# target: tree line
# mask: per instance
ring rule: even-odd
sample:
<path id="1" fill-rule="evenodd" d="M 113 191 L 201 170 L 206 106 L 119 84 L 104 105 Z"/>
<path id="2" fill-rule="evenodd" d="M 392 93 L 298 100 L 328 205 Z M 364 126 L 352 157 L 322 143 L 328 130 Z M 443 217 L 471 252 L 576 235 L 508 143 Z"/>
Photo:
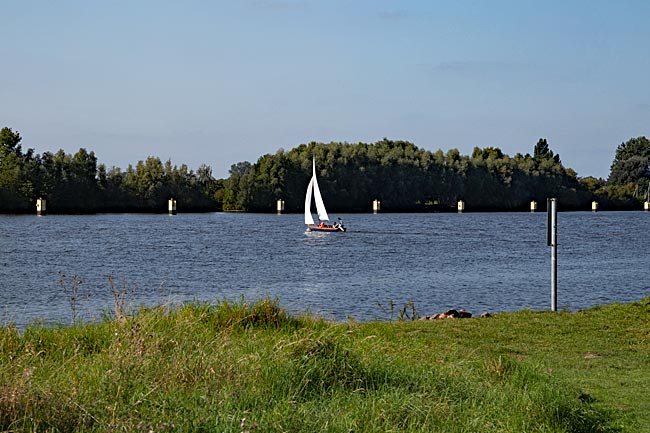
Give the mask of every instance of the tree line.
<path id="1" fill-rule="evenodd" d="M 61 150 L 55 153 L 45 152 L 41 155 L 35 154 L 33 149 L 22 150 L 20 134 L 6 127 L 0 131 L 0 213 L 33 213 L 36 197 L 46 198 L 48 213 L 134 212 L 158 212 L 167 209 L 167 200 L 172 197 L 176 198 L 178 206 L 189 211 L 219 210 L 214 194 L 220 183 L 214 179 L 210 167 L 203 165 L 195 172 L 188 169 L 187 165 L 175 166 L 169 160 L 164 163 L 157 157 L 150 157 L 134 166 L 129 165 L 125 171 L 117 167 L 108 168 L 103 164 L 99 164 L 94 152 L 82 148 L 72 156 Z"/>
<path id="2" fill-rule="evenodd" d="M 455 211 L 458 200 L 466 201 L 468 209 L 483 211 L 507 211 L 528 210 L 532 200 L 544 203 L 547 197 L 557 197 L 565 210 L 590 209 L 590 202 L 597 199 L 602 209 L 638 209 L 650 189 L 650 142 L 643 136 L 621 144 L 617 150 L 609 179 L 579 178 L 573 169 L 564 167 L 559 156 L 551 150 L 546 139 L 542 138 L 534 145 L 532 155 L 517 153 L 514 157 L 504 154 L 498 147 L 474 148 L 471 156 L 461 155 L 457 149 L 433 152 L 419 148 L 410 142 L 384 139 L 375 143 L 317 143 L 303 144 L 287 152 L 281 149 L 274 155 L 264 155 L 254 165 L 246 162 L 233 165 L 224 186 L 223 209 L 263 212 L 273 211 L 276 199 L 283 198 L 287 211 L 298 212 L 302 209 L 305 189 L 311 175 L 312 157 L 316 159 L 321 192 L 328 207 L 335 211 L 351 212 L 368 211 L 374 199 L 380 199 L 383 211 Z"/>
<path id="3" fill-rule="evenodd" d="M 646 137 L 633 138 L 618 146 L 608 179 L 580 178 L 574 170 L 564 167 L 559 156 L 551 150 L 546 139 L 541 138 L 534 146 L 532 154 L 509 156 L 496 147 L 474 148 L 472 155 L 462 155 L 457 149 L 432 151 L 424 150 L 407 141 L 384 139 L 375 143 L 311 143 L 261 156 L 255 163 L 240 162 L 231 166 L 228 179 L 214 179 L 210 166 L 202 165 L 195 171 L 152 156 L 124 170 L 99 164 L 94 153 L 82 148 L 72 156 L 63 152 L 35 154 L 33 148 L 23 152 L 19 133 L 5 127 L 0 132 L 0 212 L 33 213 L 35 199 L 42 196 L 48 200 L 48 211 L 58 213 L 115 212 L 165 212 L 167 200 L 173 196 L 183 211 L 231 211 L 274 212 L 276 200 L 284 199 L 286 212 L 302 212 L 306 186 L 312 173 L 312 158 L 316 159 L 321 192 L 329 209 L 340 212 L 366 212 L 374 199 L 380 199 L 384 211 L 452 211 L 458 200 L 465 200 L 468 210 L 487 211 L 507 211 L 528 210 L 531 200 L 537 200 L 543 208 L 546 197 L 558 197 L 563 210 L 589 209 L 591 200 L 598 200 L 601 209 L 638 209 L 650 193 L 650 143 Z"/>

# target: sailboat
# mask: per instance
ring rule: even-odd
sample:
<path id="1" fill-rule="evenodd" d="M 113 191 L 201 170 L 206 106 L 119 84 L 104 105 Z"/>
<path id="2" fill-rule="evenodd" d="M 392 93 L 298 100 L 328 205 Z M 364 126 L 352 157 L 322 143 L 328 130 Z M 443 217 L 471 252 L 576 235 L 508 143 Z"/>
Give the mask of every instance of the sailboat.
<path id="1" fill-rule="evenodd" d="M 339 217 L 337 223 L 331 224 L 329 222 L 329 218 L 321 195 L 316 176 L 315 159 L 313 161 L 313 174 L 306 191 L 304 218 L 307 226 L 307 231 L 332 232 L 344 232 L 347 231 Z M 312 196 L 314 197 L 319 221 L 319 224 L 315 224 L 311 211 Z"/>

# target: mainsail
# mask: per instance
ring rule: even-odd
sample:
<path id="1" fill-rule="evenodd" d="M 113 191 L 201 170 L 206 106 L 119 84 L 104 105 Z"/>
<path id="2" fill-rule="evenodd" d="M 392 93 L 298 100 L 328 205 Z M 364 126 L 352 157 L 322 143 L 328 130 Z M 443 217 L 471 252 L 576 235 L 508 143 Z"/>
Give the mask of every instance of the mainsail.
<path id="1" fill-rule="evenodd" d="M 316 202 L 316 207 L 319 220 L 324 221 L 329 221 L 329 217 L 326 210 L 319 188 L 316 176 L 315 159 L 313 161 L 313 179 L 314 185 L 313 185 L 315 204 Z"/>
<path id="2" fill-rule="evenodd" d="M 315 224 L 311 212 L 311 205 L 312 193 L 313 193 L 319 220 L 324 221 L 329 221 L 329 217 L 325 208 L 318 184 L 316 175 L 315 162 L 315 158 L 313 161 L 313 174 L 307 189 L 305 201 L 305 224 Z"/>

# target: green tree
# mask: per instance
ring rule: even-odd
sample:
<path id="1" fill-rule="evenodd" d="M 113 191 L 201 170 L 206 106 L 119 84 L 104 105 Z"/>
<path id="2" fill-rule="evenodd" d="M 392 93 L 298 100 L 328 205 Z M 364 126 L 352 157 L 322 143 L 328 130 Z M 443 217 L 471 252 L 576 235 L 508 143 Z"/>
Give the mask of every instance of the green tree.
<path id="1" fill-rule="evenodd" d="M 534 148 L 534 151 L 533 156 L 536 158 L 540 157 L 543 158 L 549 156 L 551 152 L 546 138 L 540 138 Z"/>
<path id="2" fill-rule="evenodd" d="M 252 166 L 250 162 L 241 162 L 231 166 L 229 173 L 230 175 L 226 182 L 223 199 L 223 206 L 224 210 L 248 210 L 248 203 L 250 199 L 250 186 L 252 182 L 251 176 Z"/>
<path id="3" fill-rule="evenodd" d="M 22 151 L 20 143 L 22 139 L 18 132 L 13 132 L 9 127 L 3 127 L 0 131 L 0 160 L 10 154 L 14 154 L 19 157 L 22 155 Z"/>
<path id="4" fill-rule="evenodd" d="M 645 189 L 650 181 L 650 141 L 644 136 L 632 138 L 618 146 L 608 179 L 608 185 L 614 186 L 635 185 L 631 188 L 637 189 L 637 186 Z"/>
<path id="5" fill-rule="evenodd" d="M 32 203 L 34 192 L 34 179 L 36 168 L 33 153 L 33 149 L 29 149 L 27 154 L 23 154 L 20 143 L 22 139 L 19 133 L 12 131 L 9 127 L 5 127 L 0 130 L 0 209 L 13 212 L 23 212 L 28 210 Z"/>
<path id="6" fill-rule="evenodd" d="M 557 164 L 561 164 L 561 162 L 559 154 L 554 154 L 552 150 L 551 150 L 549 146 L 546 138 L 540 138 L 534 148 L 534 152 L 533 157 L 537 160 L 551 159 Z"/>

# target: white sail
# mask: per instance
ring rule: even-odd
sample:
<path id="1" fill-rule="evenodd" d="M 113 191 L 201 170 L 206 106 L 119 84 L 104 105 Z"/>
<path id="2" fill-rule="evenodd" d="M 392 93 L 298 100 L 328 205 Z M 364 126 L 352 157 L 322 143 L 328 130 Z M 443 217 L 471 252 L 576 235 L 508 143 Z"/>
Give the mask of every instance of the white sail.
<path id="1" fill-rule="evenodd" d="M 325 208 L 325 206 L 321 196 L 316 176 L 315 159 L 313 161 L 313 175 L 312 179 L 313 181 L 313 185 L 314 197 L 319 220 L 324 221 L 329 221 L 329 217 Z"/>
<path id="2" fill-rule="evenodd" d="M 315 224 L 313 217 L 311 213 L 311 203 L 313 186 L 314 182 L 313 176 L 309 183 L 307 190 L 305 201 L 305 205 L 304 216 L 305 224 Z"/>
<path id="3" fill-rule="evenodd" d="M 308 186 L 305 199 L 305 207 L 304 214 L 305 224 L 315 224 L 311 211 L 311 206 L 312 194 L 317 205 L 316 206 L 319 220 L 324 221 L 329 221 L 329 217 L 325 208 L 317 181 L 315 165 L 315 158 L 313 161 L 313 174 Z"/>

